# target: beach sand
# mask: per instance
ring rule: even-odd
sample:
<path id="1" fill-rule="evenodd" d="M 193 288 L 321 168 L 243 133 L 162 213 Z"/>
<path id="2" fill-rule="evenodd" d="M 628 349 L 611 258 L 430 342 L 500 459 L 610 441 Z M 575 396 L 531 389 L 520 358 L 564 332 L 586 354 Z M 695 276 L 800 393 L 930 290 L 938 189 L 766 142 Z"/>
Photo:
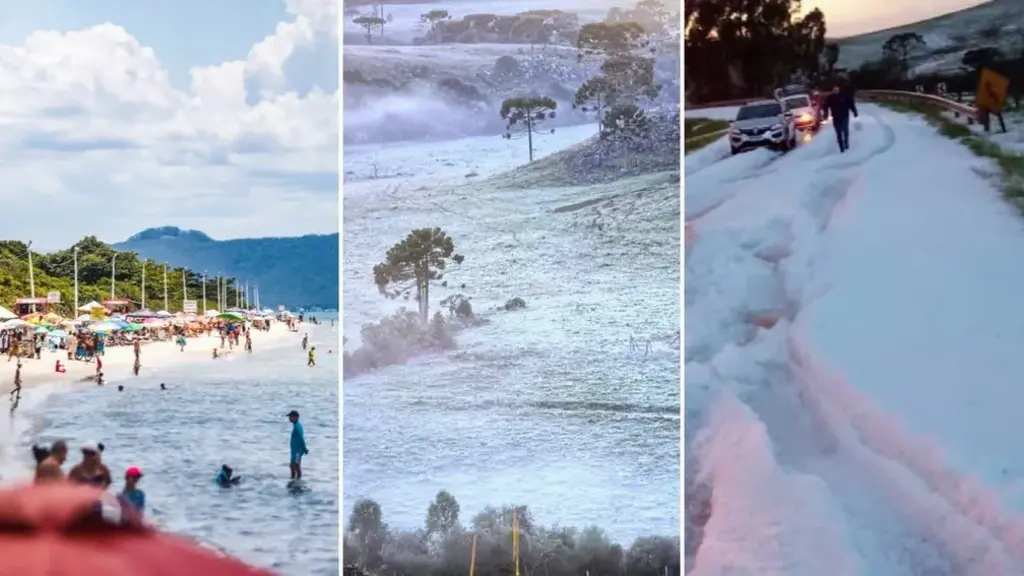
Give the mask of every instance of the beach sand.
<path id="1" fill-rule="evenodd" d="M 219 335 L 190 337 L 183 353 L 172 341 L 147 343 L 142 346 L 140 376 L 152 375 L 153 370 L 174 365 L 230 361 L 231 356 L 246 355 L 243 337 L 233 351 L 226 346 L 221 350 Z M 96 375 L 97 363 L 68 360 L 66 350 L 52 351 L 44 350 L 39 360 L 22 358 L 21 379 L 23 392 L 46 384 L 58 387 L 96 384 L 83 380 Z M 131 385 L 127 381 L 134 377 L 132 370 L 134 362 L 133 348 L 129 345 L 107 348 L 102 360 L 105 383 Z M 253 354 L 259 354 L 292 341 L 298 346 L 303 333 L 300 325 L 300 332 L 292 332 L 284 325 L 275 323 L 269 331 L 252 330 Z M 13 388 L 17 360 L 1 356 L 0 361 L 0 394 L 9 395 Z M 57 373 L 54 369 L 58 358 L 66 368 L 66 373 Z M 216 360 L 212 358 L 213 348 L 229 356 Z"/>

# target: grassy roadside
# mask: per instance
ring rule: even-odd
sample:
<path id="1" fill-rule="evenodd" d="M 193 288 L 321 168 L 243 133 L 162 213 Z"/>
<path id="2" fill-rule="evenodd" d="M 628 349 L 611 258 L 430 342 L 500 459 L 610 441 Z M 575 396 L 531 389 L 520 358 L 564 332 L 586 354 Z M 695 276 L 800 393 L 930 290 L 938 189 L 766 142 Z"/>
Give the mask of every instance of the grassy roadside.
<path id="1" fill-rule="evenodd" d="M 721 120 L 702 118 L 684 118 L 684 141 L 686 154 L 701 149 L 722 136 L 721 131 L 725 130 L 728 126 L 728 122 Z"/>
<path id="2" fill-rule="evenodd" d="M 944 136 L 960 142 L 978 156 L 993 160 L 1001 170 L 1001 191 L 1006 199 L 1024 213 L 1024 155 L 1003 150 L 999 145 L 976 134 L 966 125 L 950 119 L 942 115 L 944 111 L 937 107 L 924 104 L 918 104 L 887 102 L 876 102 L 880 105 L 898 112 L 921 115 Z M 993 123 L 998 122 L 993 118 Z"/>

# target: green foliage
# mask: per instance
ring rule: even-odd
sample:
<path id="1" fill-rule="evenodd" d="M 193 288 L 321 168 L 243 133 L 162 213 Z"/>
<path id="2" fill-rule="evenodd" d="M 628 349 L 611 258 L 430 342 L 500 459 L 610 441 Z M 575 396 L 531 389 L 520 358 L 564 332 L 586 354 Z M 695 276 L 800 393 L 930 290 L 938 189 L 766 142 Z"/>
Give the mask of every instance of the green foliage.
<path id="1" fill-rule="evenodd" d="M 541 96 L 520 96 L 507 99 L 501 105 L 500 116 L 506 123 L 506 132 L 504 136 L 507 140 L 517 139 L 525 136 L 528 140 L 529 154 L 529 161 L 533 162 L 533 134 L 538 132 L 538 125 L 548 119 L 554 119 L 557 103 L 553 98 Z M 551 133 L 555 132 L 552 128 Z"/>
<path id="2" fill-rule="evenodd" d="M 631 52 L 649 47 L 647 33 L 639 23 L 630 21 L 623 22 L 607 22 L 589 23 L 582 26 L 578 34 L 577 45 L 581 57 L 585 54 L 621 54 Z"/>
<path id="3" fill-rule="evenodd" d="M 582 85 L 577 90 L 574 95 L 573 104 L 573 109 L 579 109 L 584 112 L 594 112 L 598 121 L 601 122 L 605 109 L 613 98 L 612 85 L 608 78 L 602 75 L 590 78 Z"/>
<path id="4" fill-rule="evenodd" d="M 643 109 L 634 104 L 620 104 L 611 108 L 605 116 L 602 125 L 602 137 L 606 138 L 610 137 L 629 138 L 644 137 L 649 127 L 649 122 Z"/>
<path id="5" fill-rule="evenodd" d="M 883 60 L 894 64 L 897 68 L 902 78 L 906 78 L 909 70 L 909 61 L 912 55 L 926 46 L 926 42 L 920 34 L 913 32 L 907 32 L 894 35 L 885 41 L 882 47 Z"/>
<path id="6" fill-rule="evenodd" d="M 372 34 L 374 30 L 380 30 L 382 34 L 385 21 L 384 19 L 376 15 L 362 15 L 352 20 L 352 22 L 362 27 L 366 30 L 367 43 L 372 43 Z"/>
<path id="7" fill-rule="evenodd" d="M 642 98 L 652 99 L 656 97 L 660 91 L 660 86 L 655 83 L 654 59 L 627 54 L 622 55 L 612 55 L 605 59 L 601 65 L 600 69 L 608 84 L 610 100 L 616 104 L 635 104 Z"/>
<path id="8" fill-rule="evenodd" d="M 433 9 L 421 15 L 421 21 L 430 24 L 432 30 L 436 29 L 438 22 L 451 19 L 451 15 L 447 10 L 439 9 Z"/>
<path id="9" fill-rule="evenodd" d="M 994 62 L 1001 60 L 1003 56 L 999 49 L 994 47 L 981 47 L 983 48 L 972 49 L 967 51 L 963 54 L 961 64 L 966 68 L 976 71 L 984 67 L 990 66 Z"/>
<path id="10" fill-rule="evenodd" d="M 355 504 L 346 529 L 343 544 L 346 562 L 356 564 L 366 573 L 383 569 L 387 574 L 397 576 L 461 576 L 469 574 L 474 537 L 476 541 L 475 573 L 481 575 L 512 574 L 514 564 L 512 542 L 513 517 L 519 522 L 520 570 L 522 574 L 544 574 L 548 576 L 576 576 L 588 573 L 597 576 L 662 576 L 667 568 L 670 574 L 681 574 L 679 537 L 644 536 L 636 539 L 628 549 L 611 541 L 603 530 L 595 525 L 580 529 L 559 526 L 547 527 L 538 525 L 526 505 L 512 505 L 486 508 L 474 516 L 468 527 L 459 523 L 460 509 L 454 496 L 442 489 L 428 507 L 424 529 L 408 532 L 389 529 L 384 522 L 380 506 L 371 500 L 361 500 Z"/>
<path id="11" fill-rule="evenodd" d="M 824 14 L 816 8 L 799 18 L 800 4 L 797 0 L 741 0 L 734 2 L 684 2 L 685 53 L 687 57 L 685 72 L 691 101 L 711 101 L 769 93 L 770 89 L 799 73 L 813 78 L 819 75 L 827 28 Z"/>
<path id="12" fill-rule="evenodd" d="M 74 249 L 78 248 L 79 282 L 79 300 L 81 304 L 94 300 L 101 302 L 110 297 L 110 279 L 113 259 L 115 264 L 115 297 L 131 299 L 138 307 L 142 299 L 142 269 L 146 269 L 146 298 L 148 308 L 159 309 L 164 307 L 164 264 L 149 260 L 141 261 L 136 253 L 115 250 L 93 236 L 89 236 L 67 249 L 46 254 L 32 253 L 36 297 L 43 297 L 53 290 L 61 293 L 61 302 L 52 307 L 55 312 L 66 317 L 74 317 Z M 0 305 L 10 308 L 17 298 L 30 296 L 31 291 L 28 269 L 28 245 L 17 241 L 0 241 Z M 182 278 L 184 274 L 189 299 L 200 300 L 203 284 L 201 275 L 181 267 L 167 267 L 168 312 L 182 311 Z M 216 278 L 207 278 L 207 308 L 216 308 Z M 228 303 L 235 303 L 236 291 L 228 278 Z"/>
<path id="13" fill-rule="evenodd" d="M 392 299 L 408 295 L 414 288 L 422 322 L 426 323 L 428 317 L 429 301 L 429 285 L 431 281 L 443 279 L 444 272 L 450 261 L 460 265 L 465 257 L 455 253 L 454 240 L 439 228 L 424 228 L 411 231 L 407 237 L 390 248 L 385 255 L 385 260 L 373 267 L 374 280 L 381 294 Z"/>
<path id="14" fill-rule="evenodd" d="M 840 54 L 840 46 L 835 43 L 830 43 L 826 45 L 824 54 L 826 66 L 825 75 L 830 77 L 833 73 Z"/>
<path id="15" fill-rule="evenodd" d="M 344 351 L 343 375 L 347 379 L 383 367 L 402 363 L 415 356 L 427 352 L 448 350 L 456 347 L 453 333 L 457 326 L 448 324 L 438 311 L 429 323 L 425 323 L 419 313 L 401 307 L 399 310 L 375 323 L 364 324 L 360 330 L 361 346 L 353 352 Z"/>

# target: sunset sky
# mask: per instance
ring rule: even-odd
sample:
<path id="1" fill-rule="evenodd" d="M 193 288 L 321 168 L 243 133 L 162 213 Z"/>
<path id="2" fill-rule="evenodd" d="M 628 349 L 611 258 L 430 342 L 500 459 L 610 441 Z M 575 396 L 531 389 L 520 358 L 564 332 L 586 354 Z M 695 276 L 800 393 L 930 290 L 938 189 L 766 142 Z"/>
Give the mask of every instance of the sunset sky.
<path id="1" fill-rule="evenodd" d="M 828 29 L 828 36 L 835 38 L 879 30 L 926 19 L 983 3 L 987 0 L 930 0 L 924 3 L 917 0 L 860 0 L 853 2 L 849 0 L 805 0 L 804 7 L 807 11 L 817 7 L 825 13 Z"/>

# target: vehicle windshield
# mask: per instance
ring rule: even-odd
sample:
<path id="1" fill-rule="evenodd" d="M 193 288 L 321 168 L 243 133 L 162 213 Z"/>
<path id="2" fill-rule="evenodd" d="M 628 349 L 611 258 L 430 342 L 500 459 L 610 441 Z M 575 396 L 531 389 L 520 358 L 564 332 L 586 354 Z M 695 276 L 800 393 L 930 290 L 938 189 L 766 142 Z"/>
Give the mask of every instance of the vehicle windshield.
<path id="1" fill-rule="evenodd" d="M 782 114 L 781 105 L 775 102 L 766 102 L 766 103 L 750 105 L 742 107 L 738 112 L 736 119 L 737 121 L 760 118 L 769 118 L 778 116 Z"/>
<path id="2" fill-rule="evenodd" d="M 808 97 L 804 96 L 798 97 L 793 97 L 785 99 L 785 107 L 786 111 L 791 111 L 798 108 L 810 107 L 810 101 Z"/>

